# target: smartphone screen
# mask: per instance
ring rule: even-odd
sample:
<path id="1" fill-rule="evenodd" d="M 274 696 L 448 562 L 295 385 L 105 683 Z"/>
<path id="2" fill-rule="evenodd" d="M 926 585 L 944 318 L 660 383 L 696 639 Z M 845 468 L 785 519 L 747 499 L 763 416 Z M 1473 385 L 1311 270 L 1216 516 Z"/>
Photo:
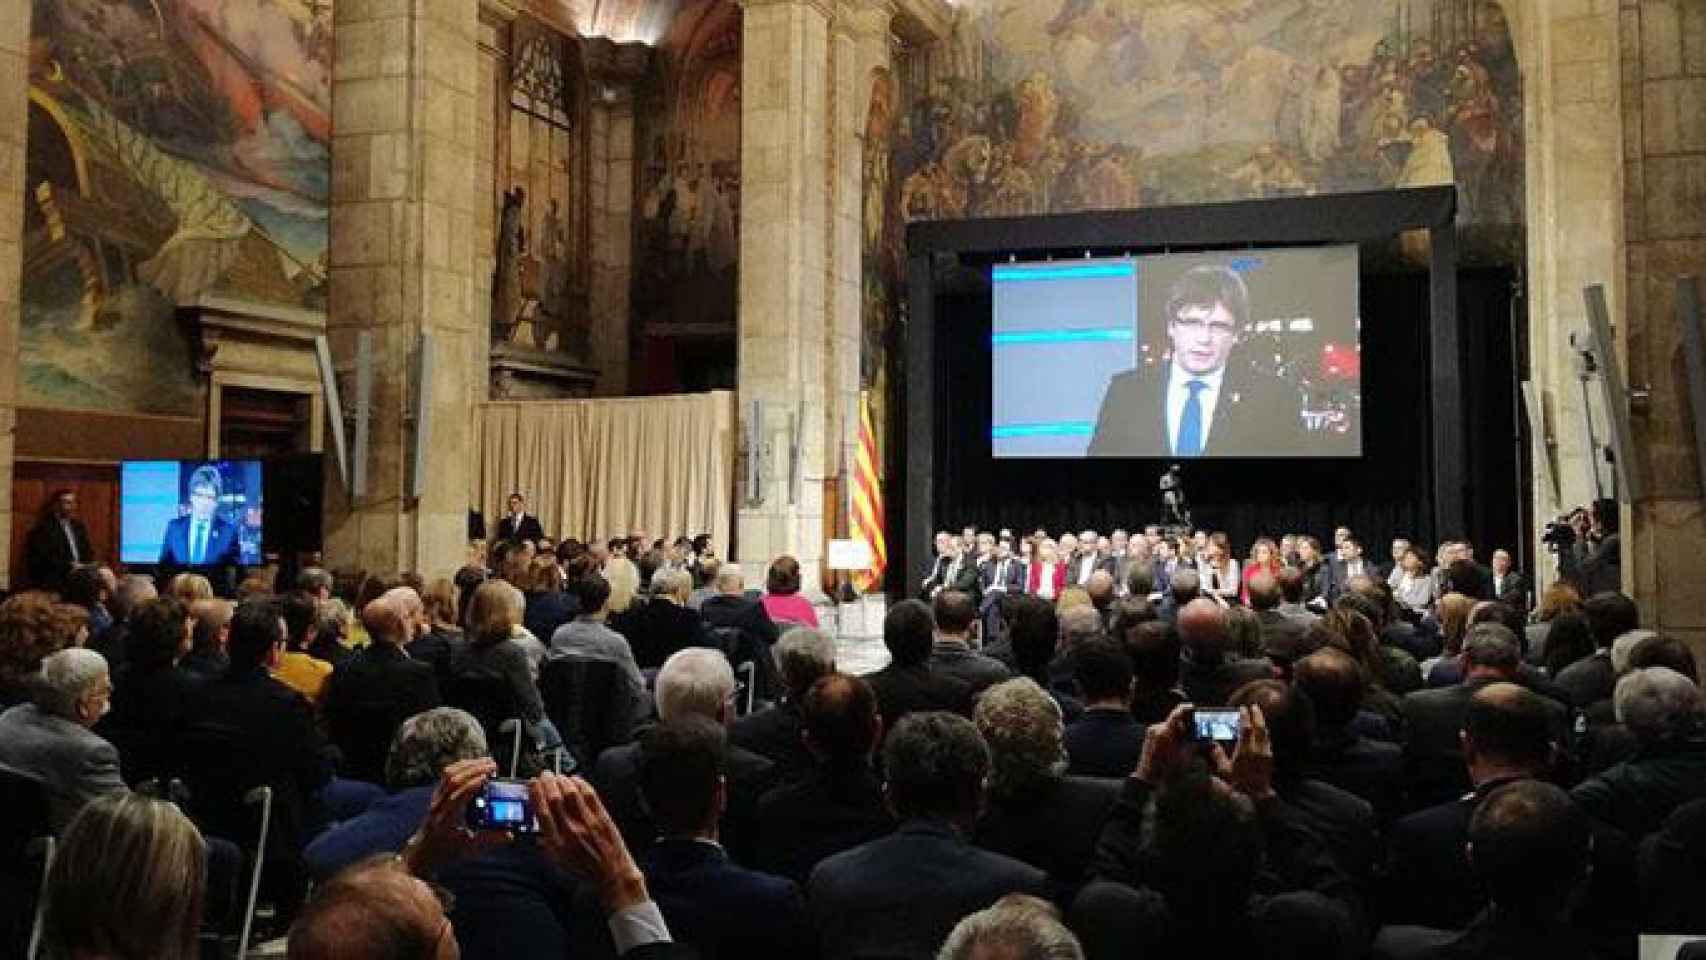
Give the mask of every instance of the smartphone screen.
<path id="1" fill-rule="evenodd" d="M 469 827 L 474 830 L 510 831 L 517 833 L 531 833 L 536 831 L 536 822 L 533 814 L 527 783 L 523 781 L 494 779 L 487 782 L 482 790 L 469 804 L 467 818 Z"/>
<path id="2" fill-rule="evenodd" d="M 1241 721 L 1240 712 L 1236 709 L 1196 709 L 1193 714 L 1194 732 L 1196 740 L 1232 743 L 1237 742 Z"/>

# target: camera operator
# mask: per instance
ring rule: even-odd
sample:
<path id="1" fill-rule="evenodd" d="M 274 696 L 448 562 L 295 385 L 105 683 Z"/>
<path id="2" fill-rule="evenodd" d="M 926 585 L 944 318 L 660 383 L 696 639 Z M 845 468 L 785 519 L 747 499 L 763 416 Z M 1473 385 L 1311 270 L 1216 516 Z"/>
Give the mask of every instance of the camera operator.
<path id="1" fill-rule="evenodd" d="M 1574 583 L 1584 597 L 1603 592 L 1621 590 L 1621 539 L 1618 529 L 1619 515 L 1616 500 L 1602 499 L 1594 502 L 1590 508 L 1577 510 L 1548 526 L 1544 540 L 1557 553 L 1560 576 Z"/>

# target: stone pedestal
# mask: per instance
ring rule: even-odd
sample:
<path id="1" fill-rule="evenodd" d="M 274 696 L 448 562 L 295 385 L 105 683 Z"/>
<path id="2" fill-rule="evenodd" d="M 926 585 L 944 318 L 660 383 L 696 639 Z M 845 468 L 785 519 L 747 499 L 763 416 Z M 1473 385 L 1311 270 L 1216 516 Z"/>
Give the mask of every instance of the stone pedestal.
<path id="1" fill-rule="evenodd" d="M 328 336 L 338 365 L 352 364 L 358 332 L 374 334 L 374 382 L 367 493 L 353 499 L 329 468 L 325 518 L 327 554 L 336 564 L 373 571 L 417 570 L 430 577 L 454 571 L 465 555 L 465 523 L 473 460 L 466 456 L 470 438 L 469 399 L 484 376 L 487 332 L 475 307 L 476 206 L 490 199 L 476 189 L 477 1 L 405 4 L 342 3 L 335 10 L 334 126 Z M 408 484 L 416 424 L 410 378 L 417 336 L 424 332 L 434 336 L 430 465 L 422 497 L 410 497 Z"/>

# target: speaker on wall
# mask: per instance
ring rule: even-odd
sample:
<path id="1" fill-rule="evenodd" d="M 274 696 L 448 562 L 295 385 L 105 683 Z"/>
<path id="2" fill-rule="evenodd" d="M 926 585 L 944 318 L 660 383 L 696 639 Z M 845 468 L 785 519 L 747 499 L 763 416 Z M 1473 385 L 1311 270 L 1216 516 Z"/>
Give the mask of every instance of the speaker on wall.
<path id="1" fill-rule="evenodd" d="M 316 358 L 326 415 L 331 427 L 331 447 L 339 472 L 340 481 L 348 488 L 350 481 L 343 412 L 335 369 L 333 365 L 327 338 L 323 335 L 316 335 L 314 342 Z"/>
<path id="2" fill-rule="evenodd" d="M 1611 448 L 1620 480 L 1619 499 L 1626 503 L 1633 503 L 1644 495 L 1639 466 L 1634 457 L 1635 450 L 1629 413 L 1629 394 L 1617 359 L 1612 329 L 1603 286 L 1598 283 L 1584 287 L 1584 293 L 1604 403 L 1611 436 Z"/>
<path id="3" fill-rule="evenodd" d="M 430 444 L 432 421 L 432 397 L 435 359 L 434 355 L 435 341 L 431 332 L 422 331 L 417 338 L 416 359 L 412 371 L 414 381 L 411 394 L 414 400 L 415 424 L 411 462 L 410 496 L 417 499 L 424 495 L 428 468 L 427 461 Z"/>
<path id="4" fill-rule="evenodd" d="M 371 332 L 364 330 L 357 334 L 354 438 L 351 453 L 352 467 L 351 494 L 358 497 L 367 495 L 367 467 L 373 378 L 372 367 L 373 338 Z"/>

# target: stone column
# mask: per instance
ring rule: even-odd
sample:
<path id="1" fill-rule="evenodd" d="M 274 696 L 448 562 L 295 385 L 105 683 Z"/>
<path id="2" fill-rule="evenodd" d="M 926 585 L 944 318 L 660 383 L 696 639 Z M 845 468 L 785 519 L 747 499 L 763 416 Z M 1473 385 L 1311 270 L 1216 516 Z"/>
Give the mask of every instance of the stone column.
<path id="1" fill-rule="evenodd" d="M 1651 403 L 1632 414 L 1635 445 L 1647 488 L 1624 537 L 1636 596 L 1642 607 L 1643 625 L 1691 641 L 1698 657 L 1706 657 L 1706 589 L 1695 572 L 1694 556 L 1706 538 L 1706 512 L 1701 505 L 1706 483 L 1695 462 L 1694 430 L 1706 430 L 1706 424 L 1691 424 L 1683 333 L 1676 314 L 1676 280 L 1691 274 L 1705 290 L 1706 272 L 1706 7 L 1695 0 L 1625 0 L 1620 13 L 1623 120 L 1621 142 L 1626 173 L 1624 219 L 1628 280 L 1625 312 L 1617 320 L 1630 383 L 1651 388 Z"/>
<path id="2" fill-rule="evenodd" d="M 1535 531 L 1530 553 L 1544 582 L 1554 578 L 1555 565 L 1538 539 L 1546 521 L 1568 507 L 1592 500 L 1579 384 L 1575 378 L 1570 335 L 1589 329 L 1581 288 L 1590 283 L 1604 283 L 1614 316 L 1623 314 L 1623 169 L 1616 10 L 1608 4 L 1526 2 L 1506 3 L 1525 85 L 1526 201 L 1531 378 L 1543 393 L 1547 428 L 1557 445 L 1554 461 L 1561 490 L 1561 502 L 1554 502 L 1537 470 L 1534 501 Z M 1602 422 L 1595 433 L 1607 436 Z"/>
<path id="3" fill-rule="evenodd" d="M 21 313 L 22 220 L 24 207 L 25 146 L 28 110 L 28 50 L 31 32 L 31 0 L 0 0 L 0 76 L 7 80 L 0 88 L 0 529 L 10 530 L 13 522 L 12 495 Z M 10 586 L 9 551 L 0 555 L 0 586 Z"/>
<path id="4" fill-rule="evenodd" d="M 800 560 L 805 589 L 817 591 L 823 538 L 823 481 L 827 471 L 826 418 L 830 372 L 826 354 L 826 246 L 830 223 L 827 111 L 832 10 L 825 0 L 745 0 L 743 19 L 742 178 L 738 340 L 739 396 L 742 436 L 758 440 L 763 478 L 759 500 L 749 502 L 744 488 L 739 493 L 736 558 L 753 576 L 773 557 L 786 552 Z M 790 444 L 798 440 L 797 481 L 790 484 Z M 753 413 L 755 403 L 762 411 L 760 424 Z"/>
<path id="5" fill-rule="evenodd" d="M 585 362 L 598 371 L 597 396 L 624 396 L 630 390 L 630 289 L 634 246 L 635 158 L 634 89 L 645 68 L 647 50 L 642 44 L 617 44 L 602 38 L 584 41 L 583 51 L 592 88 L 589 115 L 590 246 L 591 268 L 588 310 L 591 324 L 591 353 Z"/>
<path id="6" fill-rule="evenodd" d="M 858 441 L 859 424 L 857 418 L 863 342 L 863 299 L 864 159 L 867 122 L 875 70 L 890 66 L 890 33 L 895 11 L 893 0 L 842 0 L 831 34 L 834 81 L 831 87 L 832 156 L 829 288 L 830 315 L 826 339 L 831 379 L 827 394 L 830 434 L 839 448 L 830 450 L 829 470 L 842 473 L 841 504 L 825 504 L 826 511 L 835 512 L 845 507 Z"/>
<path id="7" fill-rule="evenodd" d="M 485 331 L 474 305 L 476 204 L 489 200 L 476 185 L 477 1 L 473 0 L 405 0 L 392 3 L 341 2 L 335 9 L 329 335 L 334 358 L 352 386 L 357 333 L 371 332 L 374 343 L 374 383 L 367 493 L 353 500 L 329 468 L 325 518 L 327 550 L 331 563 L 374 571 L 417 570 L 428 576 L 443 575 L 458 567 L 464 555 L 470 473 L 477 465 L 469 455 L 471 378 L 484 378 Z M 410 497 L 410 459 L 417 432 L 410 378 L 417 335 L 425 331 L 435 338 L 430 454 L 424 495 Z"/>

